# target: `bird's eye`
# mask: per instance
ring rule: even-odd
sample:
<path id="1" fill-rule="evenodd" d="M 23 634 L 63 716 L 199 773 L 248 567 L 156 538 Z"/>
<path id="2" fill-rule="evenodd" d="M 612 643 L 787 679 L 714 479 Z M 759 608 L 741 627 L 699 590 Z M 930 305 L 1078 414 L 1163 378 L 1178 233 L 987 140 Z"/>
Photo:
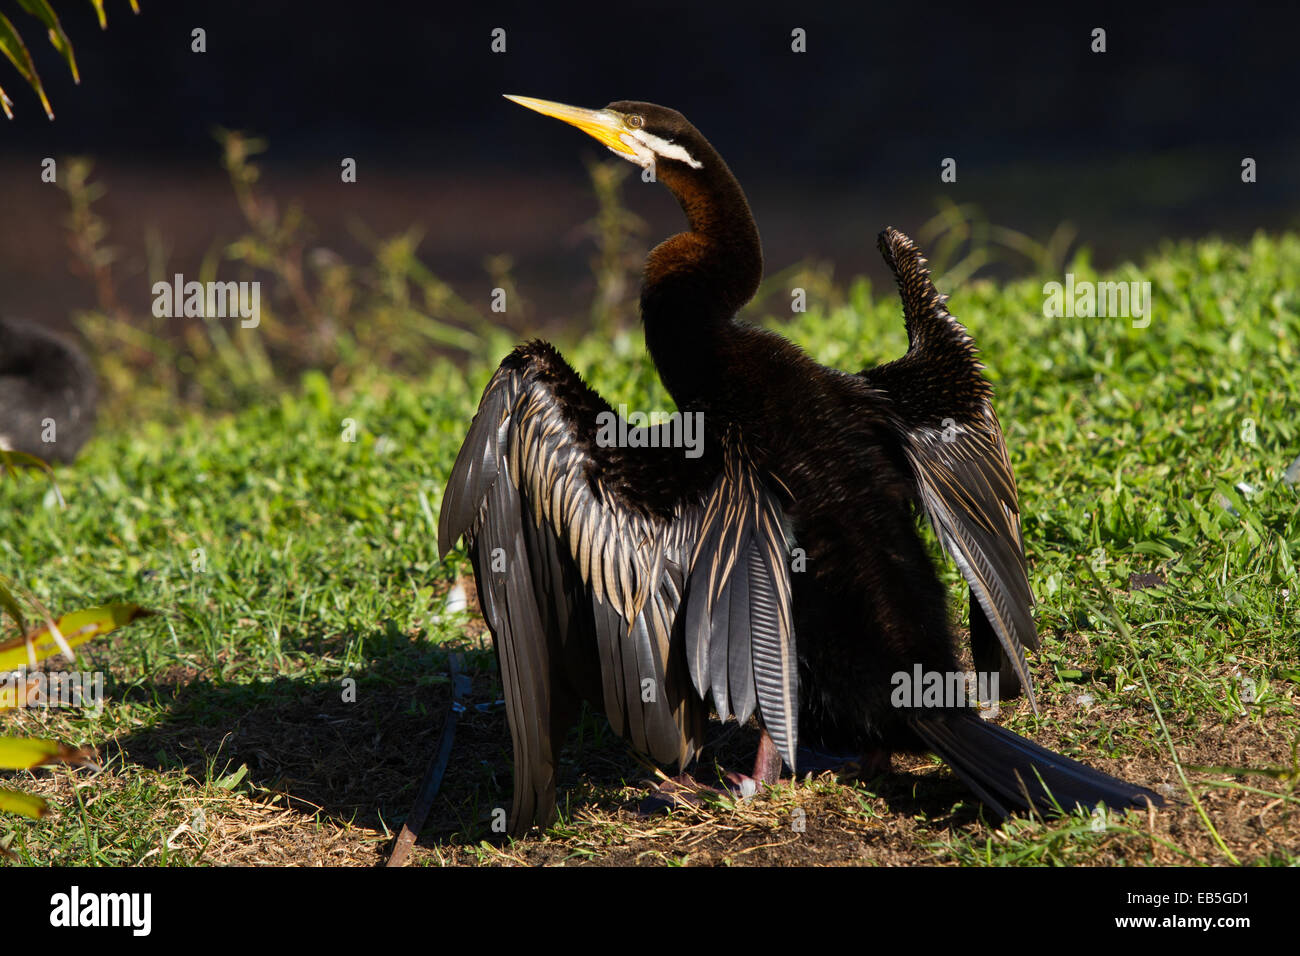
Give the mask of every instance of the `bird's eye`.
<path id="1" fill-rule="evenodd" d="M 644 123 L 643 117 L 637 114 L 631 114 L 626 119 L 626 125 L 632 129 L 639 129 L 643 127 Z"/>

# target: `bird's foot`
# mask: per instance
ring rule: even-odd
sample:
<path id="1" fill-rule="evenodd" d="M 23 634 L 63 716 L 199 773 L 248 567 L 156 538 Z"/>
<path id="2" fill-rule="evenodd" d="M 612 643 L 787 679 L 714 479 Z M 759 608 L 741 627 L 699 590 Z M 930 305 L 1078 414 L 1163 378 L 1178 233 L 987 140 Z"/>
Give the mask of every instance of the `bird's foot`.
<path id="1" fill-rule="evenodd" d="M 753 769 L 749 775 L 730 771 L 723 776 L 720 788 L 701 783 L 689 774 L 684 773 L 665 778 L 654 785 L 653 790 L 638 806 L 639 815 L 646 816 L 684 805 L 699 807 L 710 798 L 726 797 L 734 800 L 745 801 L 755 796 L 763 786 L 775 784 L 780 778 L 782 759 L 776 746 L 765 730 L 761 736 Z"/>
<path id="2" fill-rule="evenodd" d="M 887 749 L 877 749 L 858 754 L 835 753 L 817 750 L 806 746 L 801 746 L 798 751 L 799 773 L 818 773 L 828 771 L 853 776 L 861 780 L 870 780 L 892 773 L 891 752 Z"/>
<path id="3" fill-rule="evenodd" d="M 654 784 L 650 793 L 638 804 L 637 815 L 644 817 L 666 812 L 681 806 L 699 807 L 722 798 L 738 801 L 746 801 L 753 798 L 768 781 L 737 772 L 728 772 L 723 777 L 719 786 L 708 785 L 685 773 L 663 779 Z"/>
<path id="4" fill-rule="evenodd" d="M 728 772 L 724 778 L 724 792 L 733 797 L 742 801 L 750 799 L 757 794 L 764 782 L 751 776 L 735 772 Z"/>
<path id="5" fill-rule="evenodd" d="M 799 774 L 811 773 L 815 774 L 828 771 L 843 772 L 849 769 L 856 769 L 860 764 L 860 755 L 853 753 L 843 753 L 823 751 L 806 746 L 800 746 L 797 754 Z"/>
<path id="6" fill-rule="evenodd" d="M 861 755 L 858 761 L 858 779 L 867 781 L 892 774 L 892 753 L 889 749 L 879 748 L 867 752 Z"/>
<path id="7" fill-rule="evenodd" d="M 700 782 L 689 774 L 684 773 L 671 777 L 667 777 L 653 784 L 651 792 L 640 802 L 637 808 L 638 816 L 646 817 L 665 812 L 680 806 L 700 807 L 704 804 L 706 795 L 719 796 L 723 795 L 723 791 Z"/>
<path id="8" fill-rule="evenodd" d="M 774 785 L 779 781 L 783 764 L 778 748 L 765 729 L 761 735 L 753 769 L 750 775 L 732 772 L 726 774 L 724 780 L 724 788 L 734 797 L 741 800 L 748 800 L 757 794 L 762 787 Z"/>

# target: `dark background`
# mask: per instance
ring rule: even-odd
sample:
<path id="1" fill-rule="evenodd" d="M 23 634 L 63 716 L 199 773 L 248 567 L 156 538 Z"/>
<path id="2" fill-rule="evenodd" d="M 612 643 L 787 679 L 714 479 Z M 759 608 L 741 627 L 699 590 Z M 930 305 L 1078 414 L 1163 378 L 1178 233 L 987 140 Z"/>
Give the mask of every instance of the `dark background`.
<path id="1" fill-rule="evenodd" d="M 1060 222 L 1072 222 L 1100 266 L 1140 255 L 1164 237 L 1247 234 L 1300 226 L 1297 17 L 1288 7 L 1012 8 L 998 11 L 932 6 L 741 5 L 703 10 L 649 3 L 575 5 L 298 2 L 167 2 L 144 0 L 138 18 L 123 0 L 109 0 L 109 30 L 101 34 L 87 2 L 56 3 L 76 50 L 83 81 L 78 89 L 36 25 L 12 0 L 0 2 L 33 51 L 58 116 L 52 124 L 14 70 L 0 62 L 0 82 L 15 101 L 16 121 L 0 121 L 0 177 L 5 226 L 0 242 L 0 310 L 58 324 L 93 300 L 87 282 L 69 277 L 62 193 L 38 179 L 43 156 L 93 156 L 121 276 L 138 275 L 139 309 L 150 301 L 141 251 L 147 230 L 165 237 L 174 267 L 186 270 L 242 228 L 211 131 L 218 125 L 267 137 L 265 186 L 277 197 L 301 199 L 323 245 L 364 258 L 356 223 L 381 236 L 420 226 L 422 258 L 472 301 L 487 301 L 486 255 L 509 253 L 524 291 L 555 314 L 586 314 L 589 248 L 579 230 L 595 209 L 583 162 L 604 152 L 578 132 L 500 99 L 505 91 L 596 107 L 626 97 L 678 107 L 712 140 L 745 186 L 762 230 L 770 271 L 807 257 L 831 260 L 838 275 L 881 274 L 873 237 L 886 223 L 913 232 L 935 213 L 937 196 L 977 204 L 990 221 L 1044 239 Z M 680 216 L 666 191 L 629 181 L 629 204 L 650 222 L 649 239 L 677 230 Z M 337 171 L 344 155 L 358 160 L 359 183 L 342 185 Z M 958 183 L 941 184 L 938 165 L 944 156 L 958 159 Z M 1242 184 L 1239 163 L 1247 155 L 1258 160 L 1258 183 Z M 790 52 L 790 30 L 807 29 L 808 53 Z M 1108 53 L 1089 52 L 1095 26 L 1106 28 Z M 207 53 L 191 53 L 190 30 L 207 30 Z M 492 28 L 507 30 L 507 53 L 490 52 Z"/>

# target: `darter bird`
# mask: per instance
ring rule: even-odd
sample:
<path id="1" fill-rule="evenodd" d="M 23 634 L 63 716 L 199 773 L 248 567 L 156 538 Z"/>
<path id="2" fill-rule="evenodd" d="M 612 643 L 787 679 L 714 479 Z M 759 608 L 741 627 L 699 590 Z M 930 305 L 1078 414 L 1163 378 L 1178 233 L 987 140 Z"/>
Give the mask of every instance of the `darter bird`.
<path id="1" fill-rule="evenodd" d="M 1056 754 L 981 718 L 968 701 L 897 698 L 898 676 L 961 673 L 945 592 L 916 525 L 921 508 L 971 589 L 971 646 L 977 671 L 998 673 L 1001 697 L 1034 696 L 1024 651 L 1038 648 L 1015 483 L 1001 430 L 971 338 L 945 307 L 913 242 L 893 228 L 880 233 L 879 247 L 898 282 L 910 344 L 902 358 L 855 375 L 822 366 L 781 335 L 736 320 L 763 274 L 759 235 L 742 188 L 718 152 L 679 112 L 645 102 L 616 102 L 596 111 L 512 95 L 524 107 L 573 124 L 668 187 L 684 211 L 688 228 L 658 245 L 647 257 L 640 303 L 647 350 L 681 414 L 702 416 L 704 444 L 694 457 L 673 446 L 673 421 L 621 444 L 600 440 L 612 409 L 549 344 L 535 340 L 508 355 L 489 382 L 447 484 L 439 522 L 439 549 L 444 555 L 463 534 L 500 665 L 514 750 L 513 834 L 555 819 L 557 753 L 584 700 L 603 710 L 614 730 L 655 761 L 687 768 L 700 750 L 710 702 L 720 719 L 757 717 L 762 728 L 752 782 L 773 782 L 784 764 L 796 770 L 799 744 L 864 755 L 872 766 L 886 767 L 891 752 L 938 753 L 994 813 L 1103 803 L 1121 809 L 1162 803 L 1157 795 Z"/>

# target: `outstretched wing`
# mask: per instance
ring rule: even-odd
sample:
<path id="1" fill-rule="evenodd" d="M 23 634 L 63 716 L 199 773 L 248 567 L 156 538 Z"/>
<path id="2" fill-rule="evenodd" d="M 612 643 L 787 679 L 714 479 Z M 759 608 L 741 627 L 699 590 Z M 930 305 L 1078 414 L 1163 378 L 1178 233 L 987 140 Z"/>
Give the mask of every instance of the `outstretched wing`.
<path id="1" fill-rule="evenodd" d="M 946 308 L 947 296 L 940 295 L 932 284 L 925 260 L 908 236 L 889 228 L 880 235 L 880 250 L 898 281 L 910 342 L 909 353 L 895 362 L 861 373 L 869 382 L 889 395 L 906 457 L 912 467 L 918 494 L 943 546 L 955 560 L 971 590 L 971 643 L 977 670 L 999 670 L 1001 696 L 1015 697 L 1023 687 L 1036 711 L 1032 682 L 1025 661 L 1025 649 L 1040 646 L 1032 615 L 1033 597 L 1028 580 L 1016 486 L 1000 424 L 991 404 L 992 389 L 984 378 L 971 337 Z"/>
<path id="2" fill-rule="evenodd" d="M 447 484 L 439 521 L 439 548 L 444 555 L 464 533 L 476 574 L 480 603 L 496 642 L 515 754 L 515 788 L 511 827 L 515 834 L 554 818 L 556 754 L 583 698 L 602 706 L 612 726 L 639 750 L 664 763 L 691 761 L 701 744 L 706 696 L 711 692 L 722 717 L 733 711 L 742 722 L 757 708 L 770 735 L 792 767 L 797 736 L 797 673 L 783 512 L 733 431 L 692 459 L 672 444 L 673 422 L 640 432 L 625 448 L 598 439 L 620 433 L 618 418 L 546 342 L 536 342 L 513 351 L 490 381 Z"/>

